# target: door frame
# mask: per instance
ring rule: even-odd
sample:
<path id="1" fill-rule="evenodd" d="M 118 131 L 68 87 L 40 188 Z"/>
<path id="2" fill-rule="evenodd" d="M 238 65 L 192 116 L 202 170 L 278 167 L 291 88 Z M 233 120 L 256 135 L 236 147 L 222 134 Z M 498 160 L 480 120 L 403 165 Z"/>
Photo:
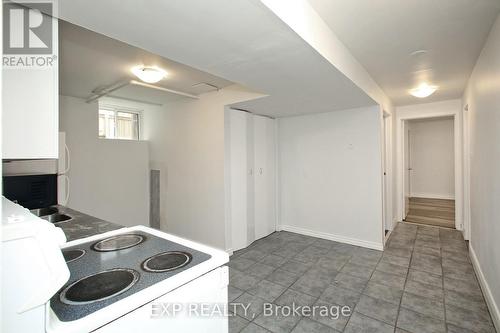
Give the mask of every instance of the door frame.
<path id="1" fill-rule="evenodd" d="M 405 119 L 402 123 L 403 140 L 402 145 L 403 169 L 403 221 L 408 214 L 409 210 L 409 197 L 411 193 L 411 154 L 410 149 L 411 145 L 410 134 L 410 130 L 408 124 Z M 406 197 L 408 193 L 408 198 Z"/>
<path id="2" fill-rule="evenodd" d="M 393 211 L 392 176 L 392 155 L 393 157 L 392 148 L 392 125 L 393 115 L 389 112 L 381 108 L 381 116 L 380 120 L 381 126 L 381 147 L 382 181 L 382 228 L 384 243 L 384 245 L 394 227 Z M 388 230 L 387 234 L 384 233 Z"/>
<path id="3" fill-rule="evenodd" d="M 404 159 L 404 121 L 419 119 L 436 118 L 452 116 L 454 121 L 454 159 L 455 197 L 455 229 L 463 231 L 468 229 L 464 226 L 463 211 L 464 199 L 463 186 L 463 174 L 462 139 L 463 130 L 462 119 L 462 107 L 460 99 L 455 101 L 449 101 L 434 103 L 429 103 L 428 110 L 422 113 L 422 108 L 427 106 L 424 104 L 407 107 L 407 110 L 397 111 L 396 126 L 396 157 L 397 171 L 396 175 L 397 189 L 396 199 L 397 209 L 397 217 L 401 222 L 405 218 L 404 205 L 404 184 L 405 180 Z M 443 105 L 447 103 L 451 105 Z M 413 106 L 416 109 L 412 110 Z"/>
<path id="4" fill-rule="evenodd" d="M 470 197 L 470 168 L 471 162 L 470 135 L 470 107 L 468 103 L 463 106 L 463 175 L 464 179 L 463 184 L 463 199 L 464 205 L 463 210 L 464 238 L 469 241 L 471 234 L 471 220 Z"/>

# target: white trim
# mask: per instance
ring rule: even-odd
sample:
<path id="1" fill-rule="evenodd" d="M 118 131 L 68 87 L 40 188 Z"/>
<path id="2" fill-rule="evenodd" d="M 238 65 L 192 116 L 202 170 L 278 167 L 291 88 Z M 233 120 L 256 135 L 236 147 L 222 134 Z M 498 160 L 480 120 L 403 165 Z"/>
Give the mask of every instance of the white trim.
<path id="1" fill-rule="evenodd" d="M 304 235 L 325 239 L 353 245 L 373 249 L 383 251 L 384 247 L 382 243 L 373 242 L 356 239 L 338 235 L 323 232 L 315 231 L 308 229 L 287 225 L 280 225 L 278 230 L 282 230 Z"/>
<path id="2" fill-rule="evenodd" d="M 494 324 L 497 330 L 500 331 L 500 311 L 498 306 L 495 301 L 492 293 L 488 283 L 481 269 L 479 262 L 475 253 L 474 249 L 470 245 L 469 251 L 472 263 L 478 279 L 486 301 L 490 313 Z"/>
<path id="3" fill-rule="evenodd" d="M 386 209 L 387 205 L 386 190 L 385 192 L 386 184 L 386 176 L 384 176 L 386 165 L 385 161 L 386 161 L 385 151 L 386 147 L 386 141 L 384 140 L 386 131 L 385 130 L 385 124 L 384 111 L 381 107 L 379 110 L 379 126 L 380 132 L 379 130 L 380 142 L 380 153 L 381 157 L 380 161 L 380 165 L 381 175 L 380 173 L 381 181 L 381 198 L 382 203 L 381 216 L 382 221 L 381 232 L 383 241 L 385 245 L 385 241 L 386 217 Z"/>
<path id="4" fill-rule="evenodd" d="M 383 208 L 383 219 L 382 232 L 384 236 L 386 228 L 390 231 L 394 229 L 393 197 L 393 144 L 393 114 L 381 108 L 382 114 L 381 125 L 381 142 L 382 170 L 382 196 L 383 200 L 382 204 Z M 386 131 L 382 134 L 382 130 Z M 384 171 L 387 175 L 383 175 Z"/>
<path id="5" fill-rule="evenodd" d="M 396 111 L 396 181 L 397 184 L 396 189 L 397 217 L 402 220 L 404 219 L 404 200 L 404 180 L 405 176 L 404 166 L 403 127 L 404 121 L 413 119 L 436 118 L 448 116 L 453 116 L 454 120 L 454 139 L 455 193 L 455 229 L 464 231 L 463 206 L 463 180 L 462 137 L 463 130 L 462 127 L 462 104 L 461 100 L 449 100 L 447 101 L 399 107 Z M 422 109 L 427 106 L 425 110 Z"/>
<path id="6" fill-rule="evenodd" d="M 470 240 L 471 236 L 471 218 L 470 185 L 470 118 L 469 104 L 467 104 L 462 107 L 463 113 L 463 178 L 463 199 L 464 207 L 463 205 L 464 237 L 466 240 Z"/>
<path id="7" fill-rule="evenodd" d="M 233 254 L 233 249 L 226 249 L 225 252 L 230 256 L 234 255 Z"/>
<path id="8" fill-rule="evenodd" d="M 454 200 L 456 196 L 452 195 L 433 194 L 431 193 L 412 193 L 411 192 L 410 197 L 422 198 L 437 199 L 441 199 Z"/>
<path id="9" fill-rule="evenodd" d="M 225 235 L 225 247 L 229 247 L 225 251 L 231 256 L 233 252 L 232 235 L 232 213 L 231 186 L 231 158 L 230 139 L 231 135 L 230 116 L 228 113 L 230 109 L 227 105 L 224 108 L 224 177 L 224 195 L 225 203 L 224 207 L 225 215 L 224 219 Z M 231 254 L 228 252 L 231 251 Z"/>
<path id="10" fill-rule="evenodd" d="M 275 133 L 274 131 L 275 137 L 275 231 L 279 231 L 278 230 L 281 220 L 281 175 L 280 168 L 281 170 L 280 157 L 279 132 L 279 120 L 275 119 L 274 123 L 275 129 Z"/>

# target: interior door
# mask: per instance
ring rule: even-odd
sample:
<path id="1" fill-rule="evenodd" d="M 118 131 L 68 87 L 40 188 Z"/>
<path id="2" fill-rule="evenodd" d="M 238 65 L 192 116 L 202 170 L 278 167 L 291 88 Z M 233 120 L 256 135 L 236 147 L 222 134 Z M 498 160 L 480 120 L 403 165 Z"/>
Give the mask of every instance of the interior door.
<path id="1" fill-rule="evenodd" d="M 254 212 L 255 240 L 267 236 L 275 230 L 275 156 L 274 120 L 270 118 L 261 116 L 254 116 L 253 120 L 254 146 Z"/>

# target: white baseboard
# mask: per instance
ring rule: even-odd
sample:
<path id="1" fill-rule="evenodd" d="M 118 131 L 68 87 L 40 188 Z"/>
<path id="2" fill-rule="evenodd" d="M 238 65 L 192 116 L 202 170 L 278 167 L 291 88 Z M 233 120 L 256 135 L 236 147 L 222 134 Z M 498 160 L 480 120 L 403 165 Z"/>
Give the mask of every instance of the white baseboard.
<path id="1" fill-rule="evenodd" d="M 371 242 L 337 235 L 323 232 L 315 231 L 303 228 L 293 226 L 285 225 L 280 225 L 277 229 L 315 237 L 330 240 L 357 246 L 373 249 L 382 251 L 384 247 L 382 243 Z"/>
<path id="2" fill-rule="evenodd" d="M 431 194 L 433 193 L 411 193 L 410 197 L 423 198 L 436 199 L 440 199 L 455 200 L 455 196 L 453 195 Z"/>
<path id="3" fill-rule="evenodd" d="M 231 256 L 233 255 L 233 250 L 231 249 L 227 249 L 225 250 L 228 255 Z"/>
<path id="4" fill-rule="evenodd" d="M 469 250 L 472 263 L 479 281 L 481 288 L 485 297 L 488 308 L 492 318 L 492 320 L 498 332 L 500 332 L 500 312 L 499 308 L 494 299 L 491 290 L 487 281 L 486 280 L 474 250 L 470 245 Z"/>

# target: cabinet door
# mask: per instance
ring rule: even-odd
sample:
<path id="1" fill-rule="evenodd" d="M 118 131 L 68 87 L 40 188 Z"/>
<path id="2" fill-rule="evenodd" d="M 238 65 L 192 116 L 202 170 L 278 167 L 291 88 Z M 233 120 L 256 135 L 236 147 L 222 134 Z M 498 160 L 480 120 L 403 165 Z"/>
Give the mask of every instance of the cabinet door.
<path id="1" fill-rule="evenodd" d="M 253 122 L 254 130 L 254 167 L 255 172 L 254 181 L 254 210 L 255 240 L 264 237 L 275 231 L 275 155 L 274 120 L 266 117 L 258 116 L 254 116 Z"/>
<path id="2" fill-rule="evenodd" d="M 58 158 L 58 100 L 59 96 L 58 85 L 58 64 L 56 60 L 51 67 L 33 68 L 4 67 L 2 71 L 3 80 L 2 87 L 2 108 L 3 112 L 2 125 L 2 159 L 53 159 Z M 58 54 L 57 29 L 57 20 L 44 14 L 44 18 L 53 20 L 54 31 L 52 47 L 54 56 Z"/>

